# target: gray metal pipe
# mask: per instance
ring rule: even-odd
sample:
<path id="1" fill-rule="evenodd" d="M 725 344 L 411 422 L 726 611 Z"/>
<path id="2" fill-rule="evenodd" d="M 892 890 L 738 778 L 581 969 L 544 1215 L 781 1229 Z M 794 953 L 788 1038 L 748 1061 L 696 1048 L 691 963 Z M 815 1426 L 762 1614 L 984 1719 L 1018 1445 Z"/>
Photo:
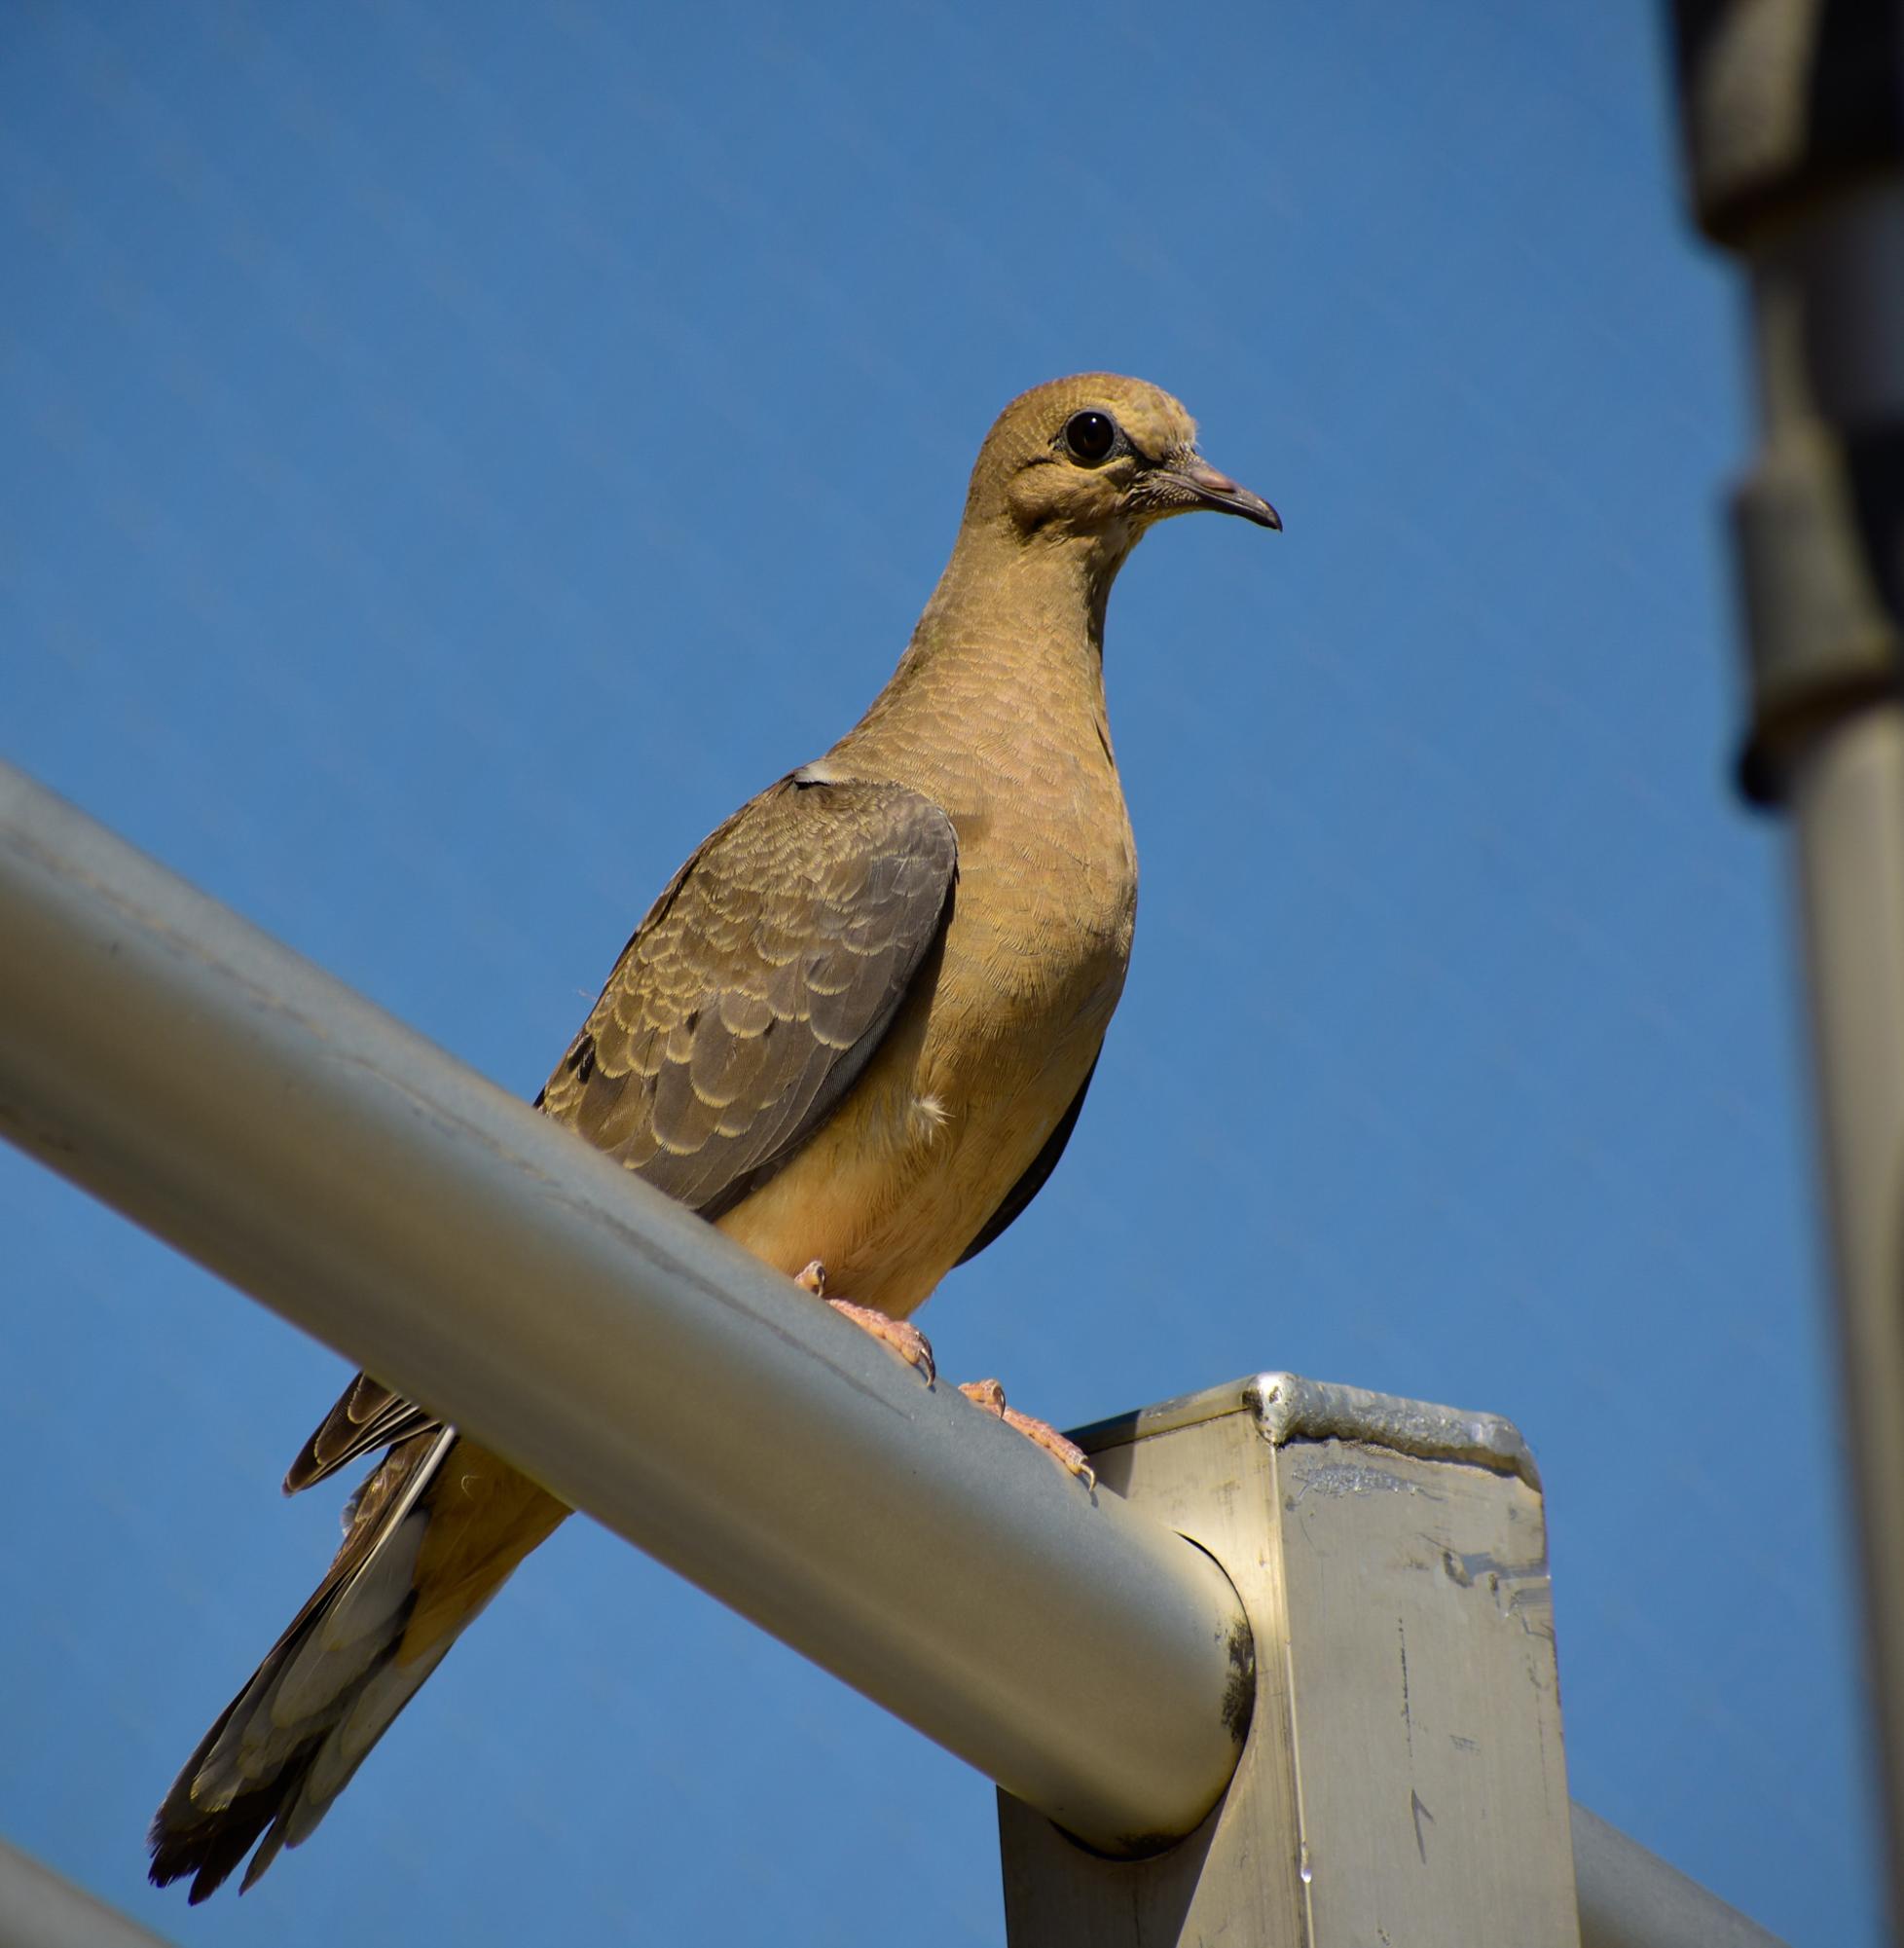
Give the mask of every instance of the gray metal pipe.
<path id="1" fill-rule="evenodd" d="M 1904 708 L 1892 704 L 1864 711 L 1820 739 L 1795 774 L 1793 796 L 1814 1055 L 1839 1298 L 1843 1382 L 1864 1570 L 1866 1668 L 1871 1689 L 1869 1730 L 1887 1786 L 1887 1829 L 1893 1917 L 1904 1916 Z"/>
<path id="2" fill-rule="evenodd" d="M 0 1133 L 348 1356 L 493 1445 L 543 1483 L 1105 1851 L 1187 1833 L 1223 1792 L 1238 1753 L 1224 1709 L 1247 1628 L 1228 1581 L 1202 1550 L 1083 1485 L 944 1383 L 935 1387 L 714 1231 L 12 769 L 0 765 Z"/>
<path id="3" fill-rule="evenodd" d="M 1892 1926 L 1904 1926 L 1904 712 L 1895 666 L 1879 691 L 1813 723 L 1787 759 L 1817 1098 L 1836 1278 L 1843 1392 L 1863 1570 L 1865 1657 L 1872 1699 L 1871 1731 L 1885 1785 Z M 1784 546 L 1806 570 L 1764 572 L 1754 617 L 1765 630 L 1826 643 L 1854 635 L 1896 657 L 1904 606 L 1904 174 L 1851 192 L 1754 258 L 1753 292 L 1765 441 L 1762 470 L 1799 474 L 1815 452 L 1876 428 L 1891 447 L 1889 475 L 1855 495 L 1841 486 L 1818 489 L 1815 518 Z"/>
<path id="4" fill-rule="evenodd" d="M 0 1948 L 169 1948 L 168 1942 L 63 1878 L 28 1854 L 0 1839 Z"/>
<path id="5" fill-rule="evenodd" d="M 1582 1948 L 1783 1948 L 1776 1937 L 1576 1802 L 1571 1805 L 1571 1829 Z"/>

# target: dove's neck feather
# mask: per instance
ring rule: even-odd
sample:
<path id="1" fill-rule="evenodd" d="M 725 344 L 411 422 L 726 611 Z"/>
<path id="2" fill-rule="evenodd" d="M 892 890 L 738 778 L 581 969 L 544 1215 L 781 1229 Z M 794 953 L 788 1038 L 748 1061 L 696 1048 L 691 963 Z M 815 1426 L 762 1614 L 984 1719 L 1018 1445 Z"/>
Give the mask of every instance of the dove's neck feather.
<path id="1" fill-rule="evenodd" d="M 944 799 L 947 786 L 957 798 L 1044 788 L 1072 796 L 1068 774 L 1080 762 L 1114 776 L 1105 699 L 1102 651 L 1106 599 L 1127 548 L 1111 548 L 1103 537 L 1022 535 L 1009 523 L 969 523 L 893 677 L 832 756 L 861 775 L 887 776 Z"/>

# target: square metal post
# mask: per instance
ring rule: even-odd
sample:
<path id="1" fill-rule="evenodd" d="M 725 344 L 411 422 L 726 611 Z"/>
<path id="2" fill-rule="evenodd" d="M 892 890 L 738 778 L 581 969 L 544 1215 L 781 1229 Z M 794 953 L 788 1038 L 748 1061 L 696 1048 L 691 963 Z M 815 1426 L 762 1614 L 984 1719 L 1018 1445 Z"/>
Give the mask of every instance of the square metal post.
<path id="1" fill-rule="evenodd" d="M 1153 1948 L 1222 1939 L 1227 1948 L 1471 1948 L 1477 1942 L 1577 1948 L 1579 1938 L 1542 1495 L 1525 1445 L 1507 1421 L 1268 1373 L 1083 1430 L 1101 1483 L 1207 1549 L 1235 1585 L 1255 1636 L 1254 1711 L 1246 1749 L 1226 1796 L 1189 1839 L 1145 1860 L 1112 1860 L 1089 1852 L 1008 1795 L 999 1797 L 1007 1936 L 1013 1948 Z"/>

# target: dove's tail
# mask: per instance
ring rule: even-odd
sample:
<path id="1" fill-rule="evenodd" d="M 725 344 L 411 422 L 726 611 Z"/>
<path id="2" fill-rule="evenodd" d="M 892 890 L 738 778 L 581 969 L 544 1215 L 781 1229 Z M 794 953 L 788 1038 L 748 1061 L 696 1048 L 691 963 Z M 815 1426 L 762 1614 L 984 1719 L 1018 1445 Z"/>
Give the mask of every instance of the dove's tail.
<path id="1" fill-rule="evenodd" d="M 432 1429 L 398 1442 L 365 1483 L 347 1510 L 347 1537 L 320 1585 L 187 1762 L 155 1817 L 149 1837 L 155 1885 L 193 1875 L 190 1901 L 199 1902 L 217 1889 L 263 1835 L 241 1886 L 248 1889 L 285 1845 L 298 1845 L 312 1831 L 368 1752 L 518 1562 L 558 1525 L 568 1510 L 501 1460 L 449 1429 Z"/>

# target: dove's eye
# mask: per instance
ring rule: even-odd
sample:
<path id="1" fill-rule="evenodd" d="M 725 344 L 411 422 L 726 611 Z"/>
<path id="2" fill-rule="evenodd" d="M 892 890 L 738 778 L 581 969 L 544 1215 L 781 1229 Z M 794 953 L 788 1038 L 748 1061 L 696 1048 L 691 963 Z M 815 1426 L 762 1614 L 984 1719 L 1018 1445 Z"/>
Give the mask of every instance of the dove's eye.
<path id="1" fill-rule="evenodd" d="M 1086 410 L 1074 415 L 1064 428 L 1065 443 L 1074 458 L 1089 466 L 1099 464 L 1109 457 L 1117 439 L 1117 426 L 1110 416 L 1100 411 Z"/>

